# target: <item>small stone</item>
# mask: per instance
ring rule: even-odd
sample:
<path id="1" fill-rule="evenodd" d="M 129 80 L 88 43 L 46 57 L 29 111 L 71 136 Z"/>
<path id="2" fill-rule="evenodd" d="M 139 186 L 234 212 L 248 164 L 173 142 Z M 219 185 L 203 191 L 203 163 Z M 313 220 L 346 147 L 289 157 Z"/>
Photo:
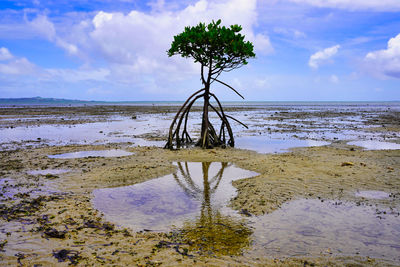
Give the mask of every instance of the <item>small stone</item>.
<path id="1" fill-rule="evenodd" d="M 53 228 L 51 228 L 44 231 L 44 235 L 47 237 L 52 238 L 57 238 L 64 239 L 65 237 L 65 233 L 66 235 L 67 231 L 59 231 Z"/>
<path id="2" fill-rule="evenodd" d="M 340 165 L 343 166 L 354 166 L 354 163 L 352 162 L 344 162 Z"/>
<path id="3" fill-rule="evenodd" d="M 253 216 L 252 215 L 247 209 L 241 209 L 239 213 L 249 217 Z"/>

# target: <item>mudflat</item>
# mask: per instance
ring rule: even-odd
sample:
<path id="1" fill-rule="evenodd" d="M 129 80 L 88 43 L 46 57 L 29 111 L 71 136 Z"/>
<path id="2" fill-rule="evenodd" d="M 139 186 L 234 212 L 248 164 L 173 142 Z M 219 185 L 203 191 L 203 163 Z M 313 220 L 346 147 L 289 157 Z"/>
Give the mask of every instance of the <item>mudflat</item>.
<path id="1" fill-rule="evenodd" d="M 313 147 L 297 147 L 282 153 L 258 153 L 251 150 L 232 148 L 201 149 L 190 148 L 173 151 L 156 146 L 140 146 L 122 139 L 118 142 L 97 142 L 60 144 L 46 137 L 16 142 L 8 139 L 3 142 L 0 160 L 1 188 L 0 255 L 2 264 L 7 265 L 112 265 L 165 266 L 188 265 L 220 266 L 227 265 L 271 266 L 326 265 L 338 266 L 359 265 L 399 265 L 400 237 L 400 149 L 368 150 L 336 136 L 350 132 L 352 141 L 366 141 L 389 142 L 395 147 L 399 144 L 400 130 L 399 111 L 387 109 L 371 110 L 367 113 L 362 109 L 338 111 L 319 111 L 276 107 L 267 111 L 244 107 L 230 111 L 250 116 L 256 126 L 238 134 L 245 136 L 275 134 L 301 138 L 314 132 L 320 132 L 316 139 L 328 141 L 328 145 Z M 229 162 L 240 168 L 255 172 L 256 176 L 232 181 L 237 191 L 227 205 L 239 215 L 232 218 L 215 211 L 210 224 L 201 220 L 186 222 L 181 226 L 163 232 L 152 229 L 137 231 L 117 222 L 108 220 L 106 215 L 93 207 L 93 190 L 131 186 L 176 172 L 178 167 L 173 162 Z M 322 202 L 321 211 L 312 215 L 313 220 L 329 216 L 330 209 L 357 211 L 361 208 L 367 212 L 372 211 L 372 218 L 384 226 L 390 223 L 391 239 L 386 240 L 386 233 L 373 229 L 362 237 L 370 237 L 357 243 L 347 243 L 318 230 L 308 221 L 308 227 L 301 230 L 301 241 L 283 234 L 281 238 L 296 243 L 299 248 L 284 248 L 286 243 L 267 236 L 259 240 L 263 227 L 256 226 L 261 223 L 268 229 L 268 220 L 274 220 L 274 214 L 290 210 L 290 203 L 309 203 L 309 213 Z M 108 123 L 111 116 L 126 116 L 134 123 L 146 115 L 172 114 L 176 107 L 151 107 L 74 107 L 71 118 L 82 117 L 67 123 L 71 127 L 85 124 Z M 69 107 L 55 108 L 51 111 L 33 107 L 29 109 L 1 109 L 0 131 L 27 127 L 39 127 L 45 125 L 63 125 Z M 117 149 L 133 153 L 119 156 L 89 156 L 70 158 L 53 158 L 48 156 L 75 152 L 108 151 Z M 141 138 L 151 141 L 161 141 L 167 134 L 161 130 L 141 133 L 117 133 L 125 138 Z M 349 217 L 348 224 L 358 223 Z M 95 110 L 104 110 L 100 117 Z M 341 132 L 338 124 L 343 126 L 345 133 Z M 336 235 L 342 235 L 339 229 Z"/>

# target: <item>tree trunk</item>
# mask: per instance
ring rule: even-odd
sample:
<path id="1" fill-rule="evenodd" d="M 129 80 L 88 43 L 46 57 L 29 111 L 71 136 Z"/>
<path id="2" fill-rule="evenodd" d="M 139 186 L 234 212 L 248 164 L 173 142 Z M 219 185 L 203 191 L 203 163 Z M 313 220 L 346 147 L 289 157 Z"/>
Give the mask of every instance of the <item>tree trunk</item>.
<path id="1" fill-rule="evenodd" d="M 208 116 L 209 96 L 209 87 L 206 86 L 206 89 L 204 95 L 204 100 L 202 124 L 201 141 L 201 146 L 202 148 L 206 148 L 210 147 L 209 136 L 209 120 Z"/>
<path id="2" fill-rule="evenodd" d="M 204 105 L 203 107 L 202 126 L 200 141 L 200 146 L 203 148 L 212 148 L 209 137 L 209 124 L 208 111 L 210 95 L 210 88 L 212 72 L 212 58 L 210 55 L 210 61 L 208 71 L 207 80 L 205 81 L 203 79 L 203 83 L 205 82 Z M 202 79 L 203 75 L 202 73 Z"/>

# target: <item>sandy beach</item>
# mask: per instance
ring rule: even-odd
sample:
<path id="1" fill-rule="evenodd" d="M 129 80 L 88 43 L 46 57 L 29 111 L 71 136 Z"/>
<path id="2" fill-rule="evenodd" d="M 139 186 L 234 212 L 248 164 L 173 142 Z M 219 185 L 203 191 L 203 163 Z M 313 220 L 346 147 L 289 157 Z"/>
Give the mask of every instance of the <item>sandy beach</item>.
<path id="1" fill-rule="evenodd" d="M 400 149 L 395 149 L 400 143 L 400 112 L 394 107 L 352 107 L 325 109 L 318 107 L 233 107 L 228 109 L 249 124 L 249 129 L 237 130 L 237 148 L 167 150 L 162 148 L 169 121 L 178 107 L 89 106 L 49 108 L 42 107 L 18 108 L 1 108 L 0 115 L 1 156 L 0 162 L 1 187 L 0 254 L 2 265 L 40 266 L 59 265 L 88 265 L 185 266 L 195 264 L 201 266 L 383 266 L 399 266 L 400 261 Z M 237 191 L 229 200 L 226 206 L 235 215 L 231 217 L 219 211 L 203 198 L 200 217 L 166 231 L 144 228 L 138 231 L 95 208 L 96 190 L 128 187 L 178 172 L 180 167 L 176 162 L 222 162 L 255 173 L 250 177 L 233 180 L 232 185 Z M 297 210 L 305 209 L 307 228 L 296 230 L 297 238 L 288 231 L 277 234 L 264 232 L 270 222 L 272 226 L 280 212 L 290 218 L 291 205 L 298 205 Z M 256 140 L 260 136 L 274 139 L 322 142 L 317 146 L 295 147 L 269 152 L 255 151 L 240 143 L 240 138 Z M 52 127 L 71 127 L 82 130 L 81 140 L 71 141 L 65 137 L 54 138 L 44 130 Z M 348 232 L 341 235 L 341 227 L 358 223 L 364 219 L 372 223 L 357 226 L 355 241 L 347 241 Z M 122 156 L 89 156 L 92 151 L 118 151 L 132 152 Z M 133 125 L 130 131 L 99 129 L 111 123 Z M 58 154 L 88 151 L 88 156 L 74 158 L 50 157 Z M 330 226 L 329 216 L 331 210 L 344 217 L 355 215 Z M 336 232 L 320 231 L 312 224 L 313 220 L 324 229 L 338 227 Z M 42 136 L 31 135 L 24 139 L 19 138 L 25 128 L 25 133 L 35 130 Z M 90 130 L 106 137 L 100 140 L 90 138 Z M 160 123 L 143 131 L 143 124 L 155 121 Z M 385 149 L 368 148 L 372 142 Z"/>

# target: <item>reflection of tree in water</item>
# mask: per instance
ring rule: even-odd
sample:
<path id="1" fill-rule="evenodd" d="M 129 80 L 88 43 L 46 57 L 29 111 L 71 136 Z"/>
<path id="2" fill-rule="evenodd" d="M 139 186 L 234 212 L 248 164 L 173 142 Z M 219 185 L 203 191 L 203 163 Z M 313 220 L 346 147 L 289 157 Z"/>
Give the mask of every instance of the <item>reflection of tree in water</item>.
<path id="1" fill-rule="evenodd" d="M 178 169 L 181 174 L 183 181 L 179 178 L 177 174 L 174 174 L 174 178 L 187 194 L 194 198 L 198 199 L 202 201 L 201 211 L 200 215 L 196 220 L 185 222 L 184 226 L 176 232 L 175 236 L 180 242 L 189 244 L 189 250 L 208 255 L 211 254 L 234 255 L 240 254 L 244 248 L 248 246 L 250 242 L 250 236 L 252 232 L 245 224 L 244 222 L 233 218 L 229 216 L 222 215 L 218 210 L 213 210 L 211 202 L 211 197 L 216 191 L 223 176 L 225 168 L 231 166 L 227 163 L 221 163 L 221 166 L 217 174 L 209 179 L 210 162 L 202 162 L 203 184 L 203 188 L 201 188 L 192 180 L 187 162 L 183 164 L 178 163 Z"/>

